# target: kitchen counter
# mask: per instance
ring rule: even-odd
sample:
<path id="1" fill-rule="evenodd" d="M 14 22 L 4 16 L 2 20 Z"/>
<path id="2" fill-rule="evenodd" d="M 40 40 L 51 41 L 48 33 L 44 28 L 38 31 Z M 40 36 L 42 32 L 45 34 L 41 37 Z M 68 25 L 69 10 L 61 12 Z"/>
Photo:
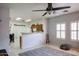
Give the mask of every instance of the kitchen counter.
<path id="1" fill-rule="evenodd" d="M 34 32 L 32 33 L 22 33 L 22 49 L 24 49 L 32 47 L 39 46 L 45 43 L 45 37 L 43 32 Z"/>

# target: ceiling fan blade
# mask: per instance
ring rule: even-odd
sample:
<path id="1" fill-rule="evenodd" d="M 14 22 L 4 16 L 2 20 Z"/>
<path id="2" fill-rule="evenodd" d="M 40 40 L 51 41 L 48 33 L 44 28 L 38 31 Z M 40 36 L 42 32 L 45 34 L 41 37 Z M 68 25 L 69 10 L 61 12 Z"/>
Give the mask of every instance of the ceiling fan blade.
<path id="1" fill-rule="evenodd" d="M 52 8 L 52 10 L 58 10 L 70 8 L 70 6 L 66 6 L 64 7 L 60 7 Z"/>
<path id="2" fill-rule="evenodd" d="M 47 11 L 45 10 L 32 10 L 33 12 L 38 11 Z"/>
<path id="3" fill-rule="evenodd" d="M 42 16 L 44 16 L 48 13 L 46 11 Z"/>

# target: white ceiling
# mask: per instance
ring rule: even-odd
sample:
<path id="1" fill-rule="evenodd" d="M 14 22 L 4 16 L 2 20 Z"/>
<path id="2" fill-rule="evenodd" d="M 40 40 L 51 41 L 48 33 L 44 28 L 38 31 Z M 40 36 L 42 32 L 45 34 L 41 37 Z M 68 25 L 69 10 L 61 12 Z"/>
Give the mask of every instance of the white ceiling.
<path id="1" fill-rule="evenodd" d="M 37 10 L 46 9 L 47 5 L 47 3 L 12 3 L 8 4 L 3 4 L 9 7 L 10 9 L 10 17 L 13 19 L 17 19 L 15 18 L 20 17 L 24 19 L 34 19 L 41 18 L 44 16 L 42 16 L 44 12 L 45 11 L 33 12 L 31 11 L 33 10 Z M 79 11 L 79 4 L 77 3 L 53 3 L 53 5 L 52 3 L 53 7 L 58 7 L 67 6 L 71 6 L 71 8 L 67 9 L 66 10 L 70 11 L 66 13 L 62 12 L 64 10 L 66 9 L 60 10 L 55 12 L 57 13 L 53 14 L 53 13 L 49 16 L 48 14 L 45 16 L 44 17 L 52 17 L 60 15 L 74 12 Z"/>

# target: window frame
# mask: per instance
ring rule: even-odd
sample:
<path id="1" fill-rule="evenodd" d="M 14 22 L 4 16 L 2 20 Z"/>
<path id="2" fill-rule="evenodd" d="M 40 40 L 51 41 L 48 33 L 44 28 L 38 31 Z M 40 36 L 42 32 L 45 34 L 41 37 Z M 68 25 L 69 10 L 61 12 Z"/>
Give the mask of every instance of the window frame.
<path id="1" fill-rule="evenodd" d="M 66 29 L 66 24 L 65 23 L 57 23 L 56 26 L 56 37 L 57 39 L 65 39 L 66 37 L 66 31 L 65 33 Z M 57 30 L 57 26 L 59 24 L 60 26 L 60 29 L 61 30 Z M 57 32 L 60 32 L 59 36 L 61 37 L 58 38 L 57 35 L 58 35 Z M 61 25 L 64 24 L 64 30 L 61 29 L 63 27 Z M 60 33 L 64 32 L 64 37 L 62 37 L 62 34 Z"/>
<path id="2" fill-rule="evenodd" d="M 70 29 L 71 31 L 69 32 L 73 33 L 71 32 L 76 32 L 76 36 L 75 34 L 76 38 L 76 39 L 73 38 L 72 40 L 72 36 L 73 36 L 71 33 L 71 40 L 75 41 L 79 41 L 79 36 L 78 38 L 79 34 L 78 31 L 79 33 L 79 27 L 78 29 L 79 25 L 79 21 L 77 22 L 78 21 L 74 22 L 71 22 L 70 27 L 72 27 L 72 23 L 76 23 L 76 30 L 72 30 L 72 28 Z"/>

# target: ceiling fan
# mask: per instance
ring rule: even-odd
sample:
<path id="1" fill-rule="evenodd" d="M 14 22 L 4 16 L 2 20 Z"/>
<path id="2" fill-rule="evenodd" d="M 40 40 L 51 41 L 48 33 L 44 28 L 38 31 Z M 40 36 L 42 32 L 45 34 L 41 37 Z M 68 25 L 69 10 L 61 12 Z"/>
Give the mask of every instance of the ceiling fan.
<path id="1" fill-rule="evenodd" d="M 33 10 L 33 12 L 40 11 L 47 11 L 41 16 L 45 16 L 48 12 L 49 16 L 53 10 L 53 14 L 56 13 L 54 12 L 58 10 L 70 8 L 70 6 L 59 7 L 53 8 L 52 3 L 48 3 L 48 5 L 46 9 L 42 10 Z"/>

